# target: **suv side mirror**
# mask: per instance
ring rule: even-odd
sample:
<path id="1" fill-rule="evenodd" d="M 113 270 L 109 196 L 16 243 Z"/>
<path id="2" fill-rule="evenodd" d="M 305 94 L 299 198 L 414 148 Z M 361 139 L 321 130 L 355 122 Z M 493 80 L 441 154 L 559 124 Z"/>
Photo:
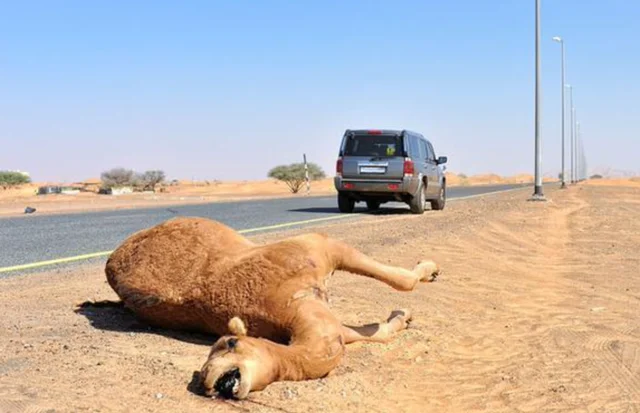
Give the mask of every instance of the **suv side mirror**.
<path id="1" fill-rule="evenodd" d="M 439 156 L 437 160 L 437 164 L 443 164 L 447 163 L 448 159 L 446 156 Z"/>

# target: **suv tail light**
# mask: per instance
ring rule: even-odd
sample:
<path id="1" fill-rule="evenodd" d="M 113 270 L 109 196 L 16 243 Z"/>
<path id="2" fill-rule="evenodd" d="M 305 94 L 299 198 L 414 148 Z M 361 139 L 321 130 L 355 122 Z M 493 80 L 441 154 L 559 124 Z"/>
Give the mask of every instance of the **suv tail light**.
<path id="1" fill-rule="evenodd" d="M 342 158 L 338 158 L 338 159 L 336 163 L 336 175 L 338 176 L 342 176 L 343 170 L 343 162 Z"/>
<path id="2" fill-rule="evenodd" d="M 407 158 L 405 158 L 403 169 L 405 177 L 406 176 L 413 176 L 415 168 L 414 167 L 414 163 L 411 159 Z"/>

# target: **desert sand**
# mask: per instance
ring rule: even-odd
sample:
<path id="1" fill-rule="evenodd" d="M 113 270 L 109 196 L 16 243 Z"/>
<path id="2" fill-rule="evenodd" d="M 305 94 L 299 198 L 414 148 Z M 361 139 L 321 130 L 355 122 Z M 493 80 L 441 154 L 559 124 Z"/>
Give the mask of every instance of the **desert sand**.
<path id="1" fill-rule="evenodd" d="M 234 182 L 220 181 L 180 181 L 175 185 L 163 185 L 160 191 L 153 193 L 136 193 L 113 196 L 96 194 L 101 180 L 92 178 L 76 186 L 83 187 L 88 191 L 73 195 L 55 194 L 36 196 L 38 188 L 45 183 L 35 183 L 8 190 L 0 190 L 0 217 L 22 215 L 27 206 L 35 208 L 38 215 L 42 214 L 121 209 L 144 207 L 179 205 L 225 201 L 276 198 L 285 197 L 306 196 L 306 189 L 304 185 L 298 194 L 292 194 L 286 184 L 273 180 L 243 181 Z M 494 174 L 480 175 L 468 177 L 447 172 L 448 186 L 463 186 L 533 182 L 533 176 L 524 174 L 504 178 Z M 311 182 L 310 196 L 324 196 L 336 194 L 332 178 Z M 56 183 L 46 183 L 52 185 Z"/>
<path id="2" fill-rule="evenodd" d="M 599 186 L 621 186 L 636 187 L 640 187 L 640 177 L 633 177 L 631 178 L 621 178 L 599 179 L 591 179 L 583 182 L 582 185 Z"/>
<path id="3" fill-rule="evenodd" d="M 444 270 L 436 283 L 422 284 L 413 292 L 402 293 L 369 279 L 338 272 L 330 280 L 331 307 L 348 324 L 383 320 L 392 309 L 407 307 L 415 311 L 412 325 L 387 344 L 360 343 L 348 346 L 346 358 L 333 374 L 322 380 L 277 383 L 241 402 L 211 400 L 198 394 L 192 380 L 206 358 L 213 337 L 150 329 L 120 308 L 85 308 L 75 313 L 75 306 L 88 300 L 117 299 L 105 280 L 102 263 L 0 279 L 0 412 L 46 411 L 65 412 L 175 412 L 179 411 L 330 412 L 636 412 L 640 411 L 640 238 L 640 187 L 581 185 L 546 191 L 549 203 L 527 202 L 530 189 L 448 203 L 447 210 L 418 216 L 397 212 L 367 217 L 356 223 L 342 223 L 313 228 L 348 242 L 381 261 L 410 268 L 421 258 L 433 258 Z M 266 242 L 311 229 L 253 236 L 255 241 Z"/>

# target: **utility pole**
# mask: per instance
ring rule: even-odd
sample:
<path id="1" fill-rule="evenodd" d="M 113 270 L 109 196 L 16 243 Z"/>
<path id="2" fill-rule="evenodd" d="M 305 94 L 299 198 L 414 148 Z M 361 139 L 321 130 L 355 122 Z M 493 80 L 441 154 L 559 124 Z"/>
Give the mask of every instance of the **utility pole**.
<path id="1" fill-rule="evenodd" d="M 571 175 L 570 180 L 572 184 L 574 181 L 574 144 L 575 122 L 575 108 L 573 105 L 573 86 L 569 85 L 568 86 L 570 93 L 571 118 L 571 135 L 570 139 L 571 143 L 570 148 L 570 156 L 571 160 L 570 165 Z"/>
<path id="2" fill-rule="evenodd" d="M 584 144 L 584 142 L 582 142 L 582 154 L 583 164 L 582 162 L 583 168 L 583 180 L 587 180 L 589 178 L 588 167 L 585 149 Z"/>
<path id="3" fill-rule="evenodd" d="M 576 183 L 581 181 L 581 166 L 580 151 L 581 147 L 580 136 L 580 122 L 576 122 L 576 155 Z"/>
<path id="4" fill-rule="evenodd" d="M 581 122 L 578 122 L 578 112 L 574 106 L 573 111 L 574 122 L 573 135 L 573 162 L 572 160 L 573 168 L 573 183 L 578 182 L 578 126 Z"/>
<path id="5" fill-rule="evenodd" d="M 307 196 L 310 195 L 310 183 L 308 170 L 308 166 L 307 161 L 306 154 L 303 154 L 304 167 L 305 171 L 306 190 L 306 194 Z"/>
<path id="6" fill-rule="evenodd" d="M 560 43 L 561 47 L 561 97 L 562 99 L 561 118 L 561 186 L 562 190 L 566 188 L 566 183 L 565 176 L 566 178 L 565 167 L 565 99 L 565 55 L 564 40 L 560 37 L 554 37 L 553 40 Z"/>
<path id="7" fill-rule="evenodd" d="M 587 180 L 589 177 L 588 165 L 587 160 L 585 148 L 584 143 L 583 142 L 583 157 L 584 163 L 583 161 L 584 176 L 584 180 Z"/>
<path id="8" fill-rule="evenodd" d="M 535 0 L 535 178 L 534 193 L 531 199 L 542 201 L 546 200 L 543 194 L 542 186 L 541 165 L 542 159 L 541 154 L 540 135 L 541 95 L 540 72 L 541 72 L 540 55 L 540 0 Z"/>

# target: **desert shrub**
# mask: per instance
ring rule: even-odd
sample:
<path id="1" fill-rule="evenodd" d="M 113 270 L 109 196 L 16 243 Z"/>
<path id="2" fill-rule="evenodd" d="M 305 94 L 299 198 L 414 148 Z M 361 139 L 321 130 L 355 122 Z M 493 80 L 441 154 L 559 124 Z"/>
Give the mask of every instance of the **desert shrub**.
<path id="1" fill-rule="evenodd" d="M 277 166 L 271 169 L 268 173 L 268 177 L 281 181 L 286 183 L 292 193 L 298 193 L 300 189 L 305 182 L 305 169 L 303 163 L 293 163 L 295 164 Z M 312 163 L 308 163 L 308 171 L 310 180 L 316 180 L 324 178 L 326 174 L 319 165 Z"/>
<path id="2" fill-rule="evenodd" d="M 156 186 L 165 181 L 165 175 L 164 171 L 160 170 L 150 170 L 138 175 L 136 185 L 140 187 L 144 190 L 148 190 L 155 191 Z"/>
<path id="3" fill-rule="evenodd" d="M 135 171 L 119 167 L 103 172 L 101 175 L 102 186 L 105 188 L 109 188 L 125 186 L 134 185 L 136 176 Z"/>
<path id="4" fill-rule="evenodd" d="M 131 186 L 143 190 L 155 190 L 156 186 L 165 180 L 165 173 L 161 170 L 150 170 L 143 173 L 137 173 L 130 169 L 118 167 L 101 173 L 102 188 L 110 188 L 126 186 Z"/>
<path id="5" fill-rule="evenodd" d="M 19 172 L 7 171 L 0 171 L 0 187 L 6 189 L 24 184 L 31 182 L 30 177 Z"/>
<path id="6" fill-rule="evenodd" d="M 459 173 L 461 174 L 458 174 L 458 177 L 462 179 L 466 179 L 469 177 L 465 174 L 463 173 Z"/>
<path id="7" fill-rule="evenodd" d="M 603 176 L 599 174 L 595 174 L 590 176 L 590 179 L 602 179 L 603 177 Z"/>

